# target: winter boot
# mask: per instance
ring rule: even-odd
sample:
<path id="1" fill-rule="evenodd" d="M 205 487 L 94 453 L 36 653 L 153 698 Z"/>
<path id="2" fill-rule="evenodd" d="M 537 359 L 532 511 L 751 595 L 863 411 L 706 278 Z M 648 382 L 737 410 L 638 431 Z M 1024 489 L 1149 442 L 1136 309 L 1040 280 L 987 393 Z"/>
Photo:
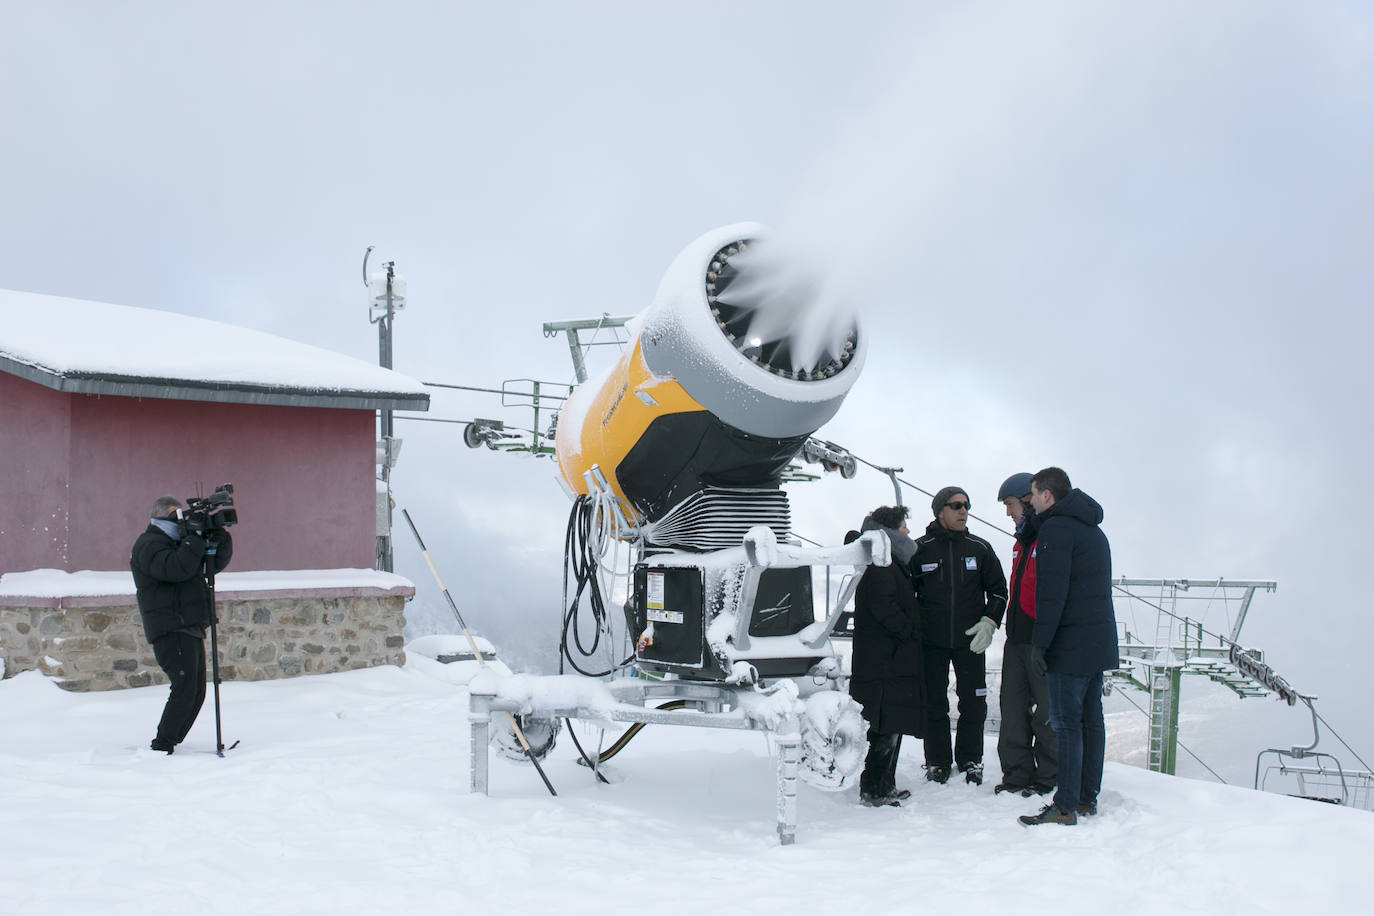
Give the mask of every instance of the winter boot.
<path id="1" fill-rule="evenodd" d="M 927 765 L 925 776 L 926 780 L 940 784 L 945 784 L 949 779 L 951 772 L 951 768 L 946 765 Z"/>
<path id="2" fill-rule="evenodd" d="M 966 782 L 973 785 L 981 785 L 983 780 L 983 766 L 979 763 L 969 763 L 960 765 L 959 769 L 964 775 Z"/>
<path id="3" fill-rule="evenodd" d="M 1026 826 L 1034 826 L 1045 824 L 1076 825 L 1077 821 L 1077 816 L 1075 812 L 1061 812 L 1053 803 L 1046 805 L 1037 815 L 1027 815 L 1019 817 L 1019 822 Z"/>
<path id="4" fill-rule="evenodd" d="M 877 795 L 866 793 L 860 793 L 860 801 L 862 805 L 870 807 L 878 807 L 889 806 L 900 807 L 900 800 L 893 794 Z"/>
<path id="5" fill-rule="evenodd" d="M 1097 806 L 1095 802 L 1093 803 L 1080 803 L 1076 809 L 1076 814 L 1080 816 L 1093 816 L 1097 814 Z"/>
<path id="6" fill-rule="evenodd" d="M 1031 787 L 1024 785 L 1011 782 L 1003 782 L 997 784 L 994 788 L 994 793 L 999 794 L 1006 792 L 1020 794 L 1024 797 L 1028 797 L 1031 792 Z"/>
<path id="7" fill-rule="evenodd" d="M 175 745 L 172 742 L 157 738 L 150 742 L 150 748 L 155 751 L 164 752 L 169 755 L 173 754 Z"/>

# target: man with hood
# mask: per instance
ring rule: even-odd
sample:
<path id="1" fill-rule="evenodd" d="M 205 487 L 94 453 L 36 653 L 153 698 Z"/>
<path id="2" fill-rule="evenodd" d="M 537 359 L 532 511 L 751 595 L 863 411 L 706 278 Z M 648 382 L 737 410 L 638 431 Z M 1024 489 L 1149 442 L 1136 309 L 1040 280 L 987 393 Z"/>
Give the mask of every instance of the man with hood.
<path id="1" fill-rule="evenodd" d="M 1045 676 L 1031 671 L 1031 636 L 1036 617 L 1035 594 L 1037 577 L 1036 544 L 1040 521 L 1030 503 L 1032 474 L 1024 472 L 1011 475 L 1002 485 L 998 495 L 1015 527 L 1000 685 L 1001 724 L 998 735 L 997 748 L 1003 777 L 994 792 L 1014 792 L 1026 797 L 1054 792 L 1057 775 L 1057 740 L 1050 722 L 1048 688 Z"/>
<path id="2" fill-rule="evenodd" d="M 935 518 L 916 543 L 913 572 L 922 635 L 927 719 L 924 742 L 926 779 L 939 783 L 947 782 L 954 763 L 969 784 L 982 784 L 983 732 L 987 712 L 985 652 L 1002 617 L 1007 601 L 1006 579 L 992 544 L 966 530 L 971 503 L 964 489 L 952 486 L 941 489 L 931 502 Z M 958 713 L 957 734 L 951 748 L 948 695 L 948 680 L 951 664 L 955 672 Z"/>
<path id="3" fill-rule="evenodd" d="M 1100 505 L 1083 491 L 1073 488 L 1065 471 L 1049 466 L 1032 477 L 1031 504 L 1041 522 L 1036 544 L 1036 618 L 1032 633 L 1031 663 L 1033 670 L 1046 673 L 1052 723 L 1058 742 L 1057 788 L 1052 802 L 1036 814 L 1019 817 L 1022 825 L 1077 824 L 1077 816 L 1095 814 L 1102 780 L 1105 751 L 1105 725 L 1102 703 L 1103 672 L 1120 666 L 1111 584 L 1110 544 L 1100 527 L 1104 514 Z"/>
<path id="4" fill-rule="evenodd" d="M 895 788 L 895 773 L 902 735 L 922 736 L 926 718 L 922 696 L 921 645 L 910 567 L 915 548 L 905 521 L 908 511 L 905 506 L 885 506 L 874 510 L 862 523 L 863 531 L 884 530 L 892 547 L 890 566 L 868 566 L 860 579 L 854 602 L 851 696 L 862 705 L 868 728 L 869 749 L 860 779 L 860 800 L 867 806 L 896 806 L 911 794 L 909 790 Z"/>

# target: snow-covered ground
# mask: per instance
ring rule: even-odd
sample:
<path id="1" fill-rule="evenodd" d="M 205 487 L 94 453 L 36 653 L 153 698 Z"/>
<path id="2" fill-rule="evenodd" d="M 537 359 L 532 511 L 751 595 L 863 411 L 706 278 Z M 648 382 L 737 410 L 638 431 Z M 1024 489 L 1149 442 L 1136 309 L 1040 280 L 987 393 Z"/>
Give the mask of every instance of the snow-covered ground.
<path id="1" fill-rule="evenodd" d="M 936 912 L 1097 913 L 1121 907 L 1188 913 L 1365 913 L 1371 882 L 1364 868 L 1374 843 L 1374 814 L 1108 764 L 1100 814 L 1074 827 L 1022 828 L 1015 819 L 1036 803 L 992 794 L 996 758 L 989 748 L 986 786 L 923 784 L 918 742 L 904 745 L 899 777 L 914 793 L 903 809 L 863 809 L 853 790 L 835 795 L 801 787 L 797 844 L 781 848 L 775 835 L 774 766 L 763 734 L 649 726 L 607 768 L 613 784 L 601 785 L 576 763 L 566 732 L 544 765 L 560 796 L 550 797 L 531 768 L 492 756 L 490 798 L 467 794 L 466 693 L 440 664 L 413 654 L 408 666 L 222 686 L 226 743 L 243 742 L 221 759 L 214 754 L 214 720 L 210 700 L 183 748 L 170 757 L 146 749 L 166 687 L 73 695 L 33 671 L 0 682 L 0 837 L 0 913 L 204 914 L 627 912 Z"/>

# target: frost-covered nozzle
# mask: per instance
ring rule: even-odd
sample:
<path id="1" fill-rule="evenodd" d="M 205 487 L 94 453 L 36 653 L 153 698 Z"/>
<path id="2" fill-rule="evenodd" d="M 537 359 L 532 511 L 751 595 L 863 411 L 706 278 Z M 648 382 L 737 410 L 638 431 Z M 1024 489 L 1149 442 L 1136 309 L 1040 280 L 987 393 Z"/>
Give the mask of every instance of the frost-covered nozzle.
<path id="1" fill-rule="evenodd" d="M 705 279 L 706 298 L 719 329 L 741 354 L 774 375 L 806 382 L 833 377 L 855 356 L 858 340 L 858 326 L 843 309 L 823 309 L 823 288 L 816 275 L 807 273 L 778 249 L 770 251 L 768 244 L 748 239 L 722 247 L 711 259 Z"/>
<path id="2" fill-rule="evenodd" d="M 666 271 L 652 304 L 644 311 L 641 338 L 645 362 L 654 375 L 677 379 L 696 401 L 731 427 L 753 435 L 781 438 L 808 435 L 832 418 L 861 370 L 867 346 L 851 304 L 828 288 L 816 257 L 806 256 L 771 238 L 765 228 L 755 223 L 741 223 L 710 231 L 685 248 Z"/>

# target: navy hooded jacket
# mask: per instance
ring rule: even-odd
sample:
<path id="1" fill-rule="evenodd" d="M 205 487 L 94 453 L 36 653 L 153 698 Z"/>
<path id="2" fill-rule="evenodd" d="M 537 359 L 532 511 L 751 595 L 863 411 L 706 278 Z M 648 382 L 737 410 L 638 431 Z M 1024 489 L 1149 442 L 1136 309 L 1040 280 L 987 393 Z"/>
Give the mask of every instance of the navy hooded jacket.
<path id="1" fill-rule="evenodd" d="M 1036 614 L 1031 643 L 1044 649 L 1047 668 L 1051 673 L 1089 675 L 1119 667 L 1120 663 L 1111 587 L 1111 559 L 1109 542 L 1099 526 L 1105 516 L 1100 505 L 1083 491 L 1074 488 L 1064 499 L 1058 501 L 1039 517 L 1041 522 L 1034 550 L 1037 573 L 1035 606 Z"/>

